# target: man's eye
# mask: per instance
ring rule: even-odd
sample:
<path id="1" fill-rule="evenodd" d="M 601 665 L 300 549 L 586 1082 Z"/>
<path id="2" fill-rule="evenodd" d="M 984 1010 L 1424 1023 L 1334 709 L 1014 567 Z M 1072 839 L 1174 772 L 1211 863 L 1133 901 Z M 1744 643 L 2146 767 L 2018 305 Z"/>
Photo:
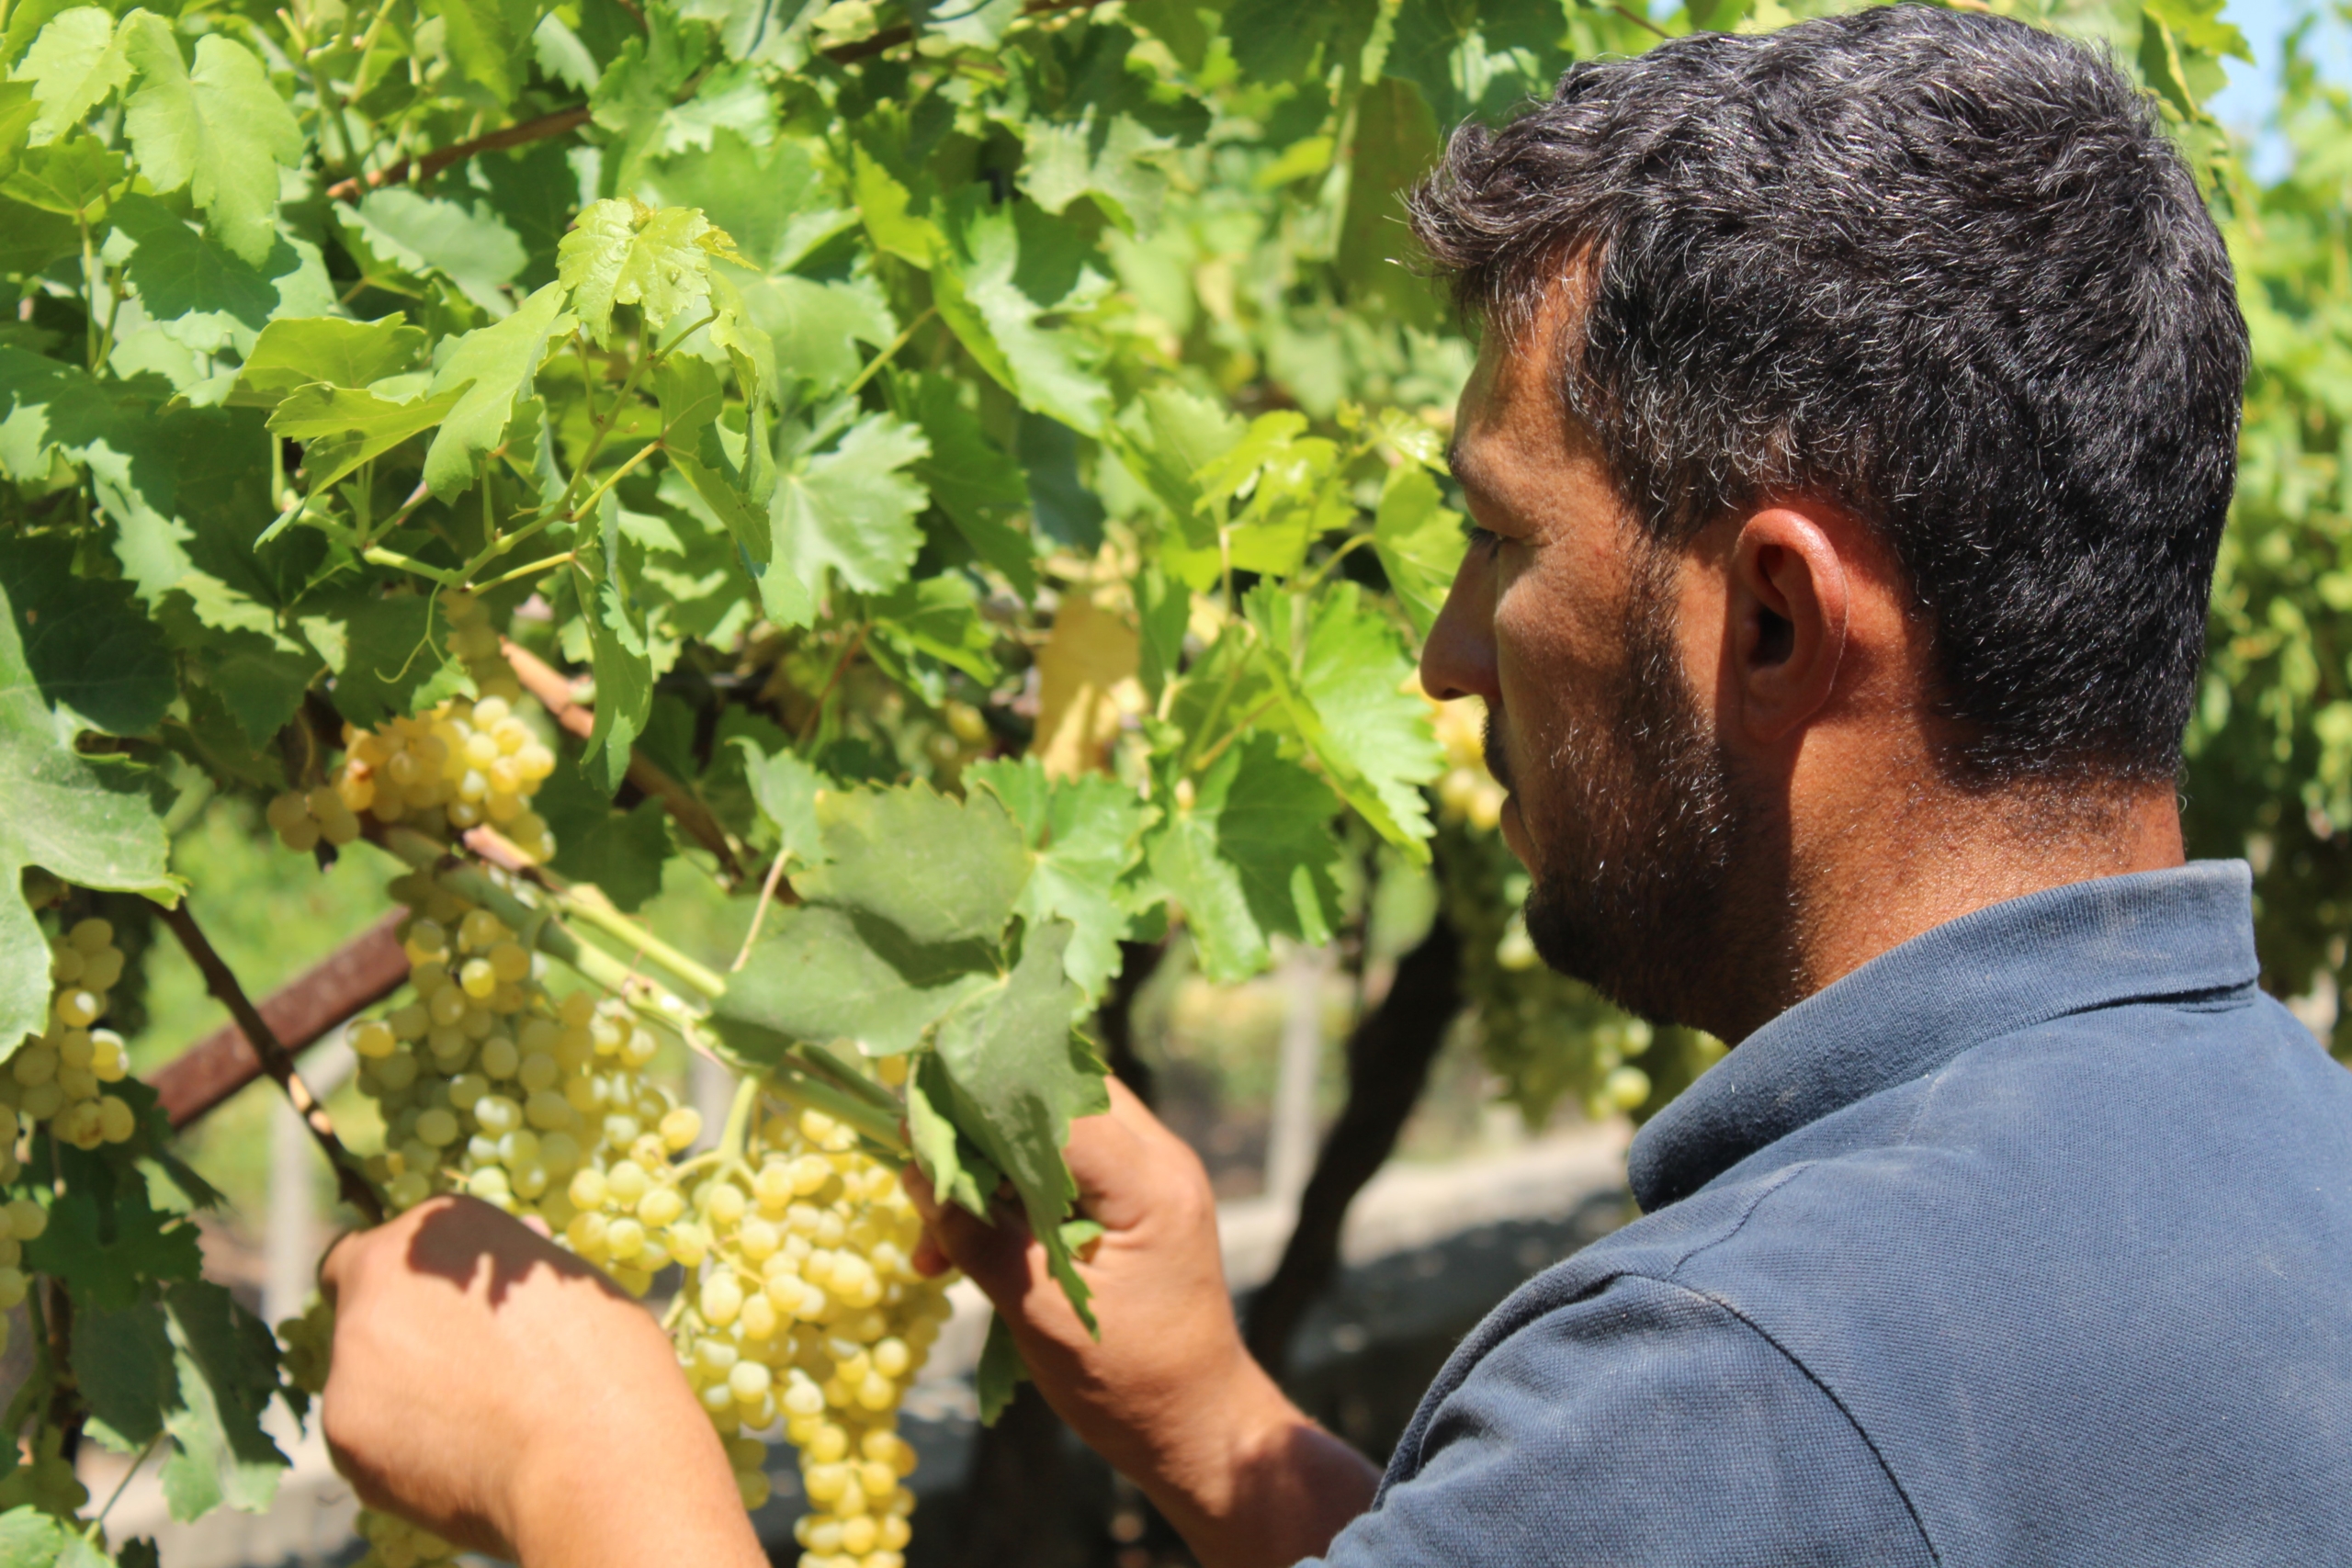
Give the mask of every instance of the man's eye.
<path id="1" fill-rule="evenodd" d="M 1470 521 L 1465 517 L 1464 526 L 1464 535 L 1468 550 L 1473 552 L 1490 549 L 1500 543 L 1500 536 Z"/>

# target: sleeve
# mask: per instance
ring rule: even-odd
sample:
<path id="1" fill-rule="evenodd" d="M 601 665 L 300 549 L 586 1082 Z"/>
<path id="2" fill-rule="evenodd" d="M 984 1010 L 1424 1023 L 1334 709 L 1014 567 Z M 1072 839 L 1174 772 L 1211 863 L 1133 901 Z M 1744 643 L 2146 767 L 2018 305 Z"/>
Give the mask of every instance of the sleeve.
<path id="1" fill-rule="evenodd" d="M 1422 1427 L 1416 1463 L 1407 1455 L 1374 1507 L 1336 1538 L 1325 1560 L 1332 1568 L 1930 1568 L 1936 1559 L 1904 1496 L 1862 1434 L 1805 1371 L 1739 1316 L 1710 1299 L 1657 1280 L 1623 1276 L 1592 1295 L 1544 1314 L 1498 1341 L 1442 1395 Z"/>

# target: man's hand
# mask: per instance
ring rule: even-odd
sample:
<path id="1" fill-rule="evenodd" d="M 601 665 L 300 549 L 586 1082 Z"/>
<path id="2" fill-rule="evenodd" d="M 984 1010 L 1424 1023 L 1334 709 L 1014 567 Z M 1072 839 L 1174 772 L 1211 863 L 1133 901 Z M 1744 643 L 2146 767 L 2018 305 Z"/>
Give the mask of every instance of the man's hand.
<path id="1" fill-rule="evenodd" d="M 1114 1079 L 1110 1113 L 1075 1122 L 1067 1154 L 1085 1213 L 1106 1228 L 1080 1271 L 1091 1287 L 1102 1337 L 1092 1337 L 1070 1308 L 1015 1206 L 1002 1206 L 992 1227 L 955 1206 L 941 1207 L 919 1171 L 908 1171 L 908 1189 L 928 1224 L 916 1266 L 935 1273 L 953 1261 L 978 1284 L 1005 1317 L 1046 1399 L 1083 1438 L 1144 1488 L 1210 1568 L 1287 1564 L 1322 1551 L 1336 1531 L 1368 1505 L 1377 1478 L 1368 1461 L 1302 1415 L 1249 1355 L 1238 1332 L 1222 1269 L 1213 1193 L 1198 1158 Z"/>
<path id="2" fill-rule="evenodd" d="M 434 1200 L 374 1230 L 346 1237 L 328 1254 L 320 1280 L 336 1312 L 332 1371 L 323 1399 L 322 1426 L 335 1461 L 368 1506 L 398 1513 L 459 1544 L 543 1568 L 588 1568 L 671 1561 L 718 1568 L 764 1565 L 718 1437 L 679 1371 L 667 1338 L 649 1314 L 594 1269 L 492 1206 L 464 1198 Z"/>

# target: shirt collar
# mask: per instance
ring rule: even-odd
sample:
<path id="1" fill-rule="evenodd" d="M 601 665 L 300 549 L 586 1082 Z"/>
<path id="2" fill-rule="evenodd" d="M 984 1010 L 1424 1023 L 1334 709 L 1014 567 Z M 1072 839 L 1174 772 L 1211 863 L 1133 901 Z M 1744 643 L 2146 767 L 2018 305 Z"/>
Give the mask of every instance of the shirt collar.
<path id="1" fill-rule="evenodd" d="M 1972 912 L 1904 942 L 1803 1000 L 1747 1039 L 1641 1129 L 1629 1152 L 1628 1179 L 1637 1201 L 1649 1212 L 1690 1195 L 1759 1149 L 1841 1108 L 1934 1071 L 1973 1045 L 2064 1015 L 2133 1000 L 2223 992 L 2251 987 L 2256 977 L 2247 863 L 2232 859 L 2112 877 L 2048 889 Z"/>

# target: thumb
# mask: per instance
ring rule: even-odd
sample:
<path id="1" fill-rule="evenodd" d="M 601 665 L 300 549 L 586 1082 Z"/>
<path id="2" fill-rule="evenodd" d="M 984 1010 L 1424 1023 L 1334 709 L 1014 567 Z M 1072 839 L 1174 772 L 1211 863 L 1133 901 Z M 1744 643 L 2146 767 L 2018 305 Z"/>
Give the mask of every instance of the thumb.
<path id="1" fill-rule="evenodd" d="M 1015 1205 L 996 1204 L 996 1224 L 986 1223 L 957 1203 L 941 1201 L 933 1185 L 920 1169 L 910 1166 L 903 1174 L 904 1188 L 923 1223 L 924 1235 L 918 1247 L 917 1266 L 934 1261 L 940 1266 L 926 1271 L 936 1274 L 950 1266 L 960 1269 L 1000 1306 L 1015 1304 L 1026 1294 L 1035 1274 L 1030 1255 L 1035 1249 L 1025 1218 Z"/>

